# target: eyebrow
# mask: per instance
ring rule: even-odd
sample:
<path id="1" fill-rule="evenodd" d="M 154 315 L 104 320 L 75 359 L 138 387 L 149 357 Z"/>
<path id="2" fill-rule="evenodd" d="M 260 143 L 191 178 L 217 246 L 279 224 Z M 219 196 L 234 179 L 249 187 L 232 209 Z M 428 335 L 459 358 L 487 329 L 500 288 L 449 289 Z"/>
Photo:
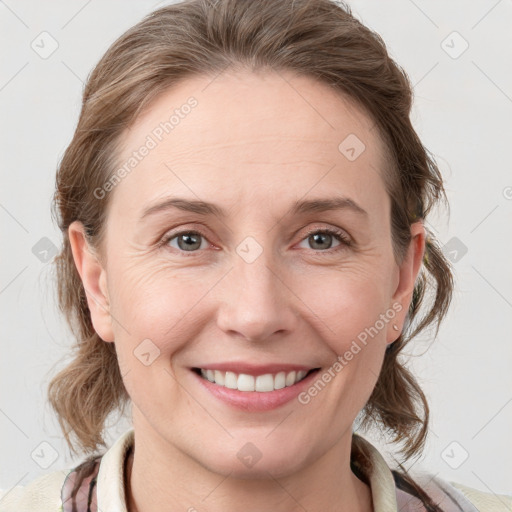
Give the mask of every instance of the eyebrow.
<path id="1" fill-rule="evenodd" d="M 141 220 L 151 215 L 161 212 L 173 209 L 178 209 L 183 211 L 195 213 L 206 216 L 217 216 L 224 219 L 227 215 L 224 209 L 215 204 L 199 200 L 192 200 L 180 198 L 170 198 L 145 209 L 142 215 Z M 294 202 L 290 211 L 290 215 L 297 215 L 316 212 L 321 212 L 337 210 L 350 210 L 362 216 L 368 217 L 368 212 L 349 197 L 338 197 L 308 200 L 298 200 Z"/>

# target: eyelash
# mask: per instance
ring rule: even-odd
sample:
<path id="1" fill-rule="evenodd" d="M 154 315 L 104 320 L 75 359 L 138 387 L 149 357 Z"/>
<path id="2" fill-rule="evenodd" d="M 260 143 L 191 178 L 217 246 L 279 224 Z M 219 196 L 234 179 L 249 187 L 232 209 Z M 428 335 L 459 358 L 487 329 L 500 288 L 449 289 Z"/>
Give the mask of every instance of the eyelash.
<path id="1" fill-rule="evenodd" d="M 339 246 L 324 250 L 312 250 L 316 253 L 327 256 L 351 246 L 352 244 L 351 240 L 347 237 L 343 231 L 332 228 L 314 228 L 306 233 L 306 236 L 301 239 L 301 242 L 314 234 L 328 234 L 333 236 L 340 242 Z M 170 241 L 179 236 L 185 234 L 190 234 L 202 236 L 208 242 L 208 238 L 204 233 L 198 230 L 184 230 L 176 233 L 171 233 L 163 237 L 158 244 L 159 248 L 167 245 Z M 176 249 L 187 257 L 191 256 L 199 251 L 184 251 Z"/>

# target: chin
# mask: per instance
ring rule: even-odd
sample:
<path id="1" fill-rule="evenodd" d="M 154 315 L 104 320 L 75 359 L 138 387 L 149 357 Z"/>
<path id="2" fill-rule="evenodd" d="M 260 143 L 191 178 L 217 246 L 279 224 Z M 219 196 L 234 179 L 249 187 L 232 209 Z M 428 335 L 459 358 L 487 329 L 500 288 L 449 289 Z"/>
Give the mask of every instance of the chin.
<path id="1" fill-rule="evenodd" d="M 199 463 L 212 472 L 233 478 L 245 480 L 263 480 L 271 477 L 280 478 L 286 477 L 298 471 L 308 463 L 300 449 L 290 448 L 285 453 L 282 447 L 279 449 L 269 446 L 265 449 L 260 450 L 252 443 L 248 442 L 243 444 L 240 448 L 229 450 L 225 447 L 221 448 L 215 457 L 211 459 L 211 453 L 207 460 L 198 459 Z M 297 456 L 301 452 L 301 459 Z"/>

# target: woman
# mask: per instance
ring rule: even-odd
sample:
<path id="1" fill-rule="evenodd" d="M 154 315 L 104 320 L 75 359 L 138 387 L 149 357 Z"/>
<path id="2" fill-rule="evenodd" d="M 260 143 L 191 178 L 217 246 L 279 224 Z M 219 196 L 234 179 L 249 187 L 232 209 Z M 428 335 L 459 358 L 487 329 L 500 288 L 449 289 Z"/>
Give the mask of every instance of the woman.
<path id="1" fill-rule="evenodd" d="M 429 406 L 418 384 L 397 356 L 425 328 L 439 325 L 448 310 L 453 286 L 451 268 L 423 223 L 429 211 L 444 195 L 442 177 L 410 124 L 411 88 L 405 73 L 391 60 L 381 39 L 351 16 L 349 9 L 329 1 L 191 0 L 155 11 L 114 43 L 87 81 L 79 123 L 58 170 L 55 203 L 64 241 L 57 263 L 60 304 L 77 336 L 75 359 L 50 383 L 49 396 L 72 452 L 90 454 L 79 467 L 47 475 L 5 496 L 0 510 L 126 511 L 175 510 L 318 511 L 501 510 L 512 498 L 484 493 L 425 474 L 413 478 L 403 469 L 390 469 L 377 449 L 354 430 L 376 424 L 392 434 L 406 460 L 421 454 L 428 433 Z M 133 425 L 106 453 L 99 452 L 106 416 L 130 403 Z M 431 287 L 435 300 L 424 305 Z"/>

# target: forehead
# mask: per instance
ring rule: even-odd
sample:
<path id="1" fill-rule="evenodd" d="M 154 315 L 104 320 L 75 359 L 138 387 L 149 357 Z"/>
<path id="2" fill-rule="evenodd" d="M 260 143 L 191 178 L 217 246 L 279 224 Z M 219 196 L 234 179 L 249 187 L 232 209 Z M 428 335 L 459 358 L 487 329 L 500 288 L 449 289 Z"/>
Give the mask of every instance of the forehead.
<path id="1" fill-rule="evenodd" d="M 217 190 L 219 202 L 229 202 L 244 195 L 253 197 L 255 201 L 261 200 L 261 192 L 270 200 L 285 194 L 298 198 L 312 191 L 326 191 L 341 185 L 354 196 L 367 196 L 368 203 L 383 191 L 384 147 L 372 119 L 352 101 L 314 79 L 285 72 L 269 73 L 236 72 L 222 74 L 216 77 L 198 76 L 183 81 L 162 93 L 122 136 L 118 164 L 127 168 L 129 174 L 115 189 L 116 201 L 129 200 L 135 193 L 139 201 L 159 198 L 176 189 L 189 195 L 211 196 L 211 189 Z"/>

